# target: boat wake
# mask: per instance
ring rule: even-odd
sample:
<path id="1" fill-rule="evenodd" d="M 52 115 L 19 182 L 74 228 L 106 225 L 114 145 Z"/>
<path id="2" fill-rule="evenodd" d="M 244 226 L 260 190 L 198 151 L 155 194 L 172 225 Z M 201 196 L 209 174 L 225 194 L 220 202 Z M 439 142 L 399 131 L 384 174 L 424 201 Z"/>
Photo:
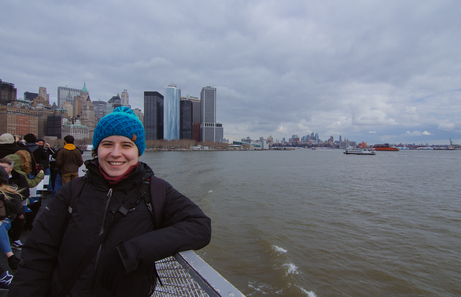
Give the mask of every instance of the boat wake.
<path id="1" fill-rule="evenodd" d="M 275 270 L 284 271 L 282 276 L 285 280 L 286 288 L 284 289 L 276 290 L 271 287 L 273 293 L 276 292 L 279 294 L 287 294 L 288 292 L 292 293 L 301 291 L 301 293 L 306 295 L 309 297 L 316 297 L 316 294 L 314 292 L 306 290 L 302 286 L 298 285 L 299 281 L 296 276 L 300 274 L 299 267 L 294 264 L 290 259 L 288 250 L 283 248 L 276 245 L 271 246 Z M 260 290 L 269 289 L 268 285 L 262 285 L 257 288 Z"/>

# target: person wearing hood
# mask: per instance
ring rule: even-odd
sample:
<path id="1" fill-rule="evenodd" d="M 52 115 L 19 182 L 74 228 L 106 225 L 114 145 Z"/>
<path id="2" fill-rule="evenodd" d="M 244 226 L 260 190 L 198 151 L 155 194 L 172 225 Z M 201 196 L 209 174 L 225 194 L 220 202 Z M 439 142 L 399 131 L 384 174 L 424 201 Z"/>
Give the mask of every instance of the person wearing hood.
<path id="1" fill-rule="evenodd" d="M 79 167 L 83 164 L 83 160 L 81 152 L 76 147 L 73 143 L 74 143 L 74 136 L 68 135 L 64 137 L 65 144 L 64 149 L 60 150 L 57 155 L 56 159 L 56 163 L 60 171 L 62 179 L 62 185 L 64 185 L 68 182 L 78 177 L 78 171 Z"/>
<path id="2" fill-rule="evenodd" d="M 11 285 L 8 296 L 22 297 L 29 296 L 96 296 L 100 297 L 119 296 L 131 296 L 144 297 L 151 296 L 156 284 L 158 275 L 155 269 L 155 262 L 185 250 L 199 249 L 207 245 L 211 238 L 211 221 L 196 204 L 165 181 L 156 177 L 149 166 L 139 160 L 145 149 L 145 132 L 142 124 L 132 110 L 126 107 L 119 107 L 101 119 L 94 130 L 93 143 L 95 159 L 84 162 L 88 171 L 85 177 L 73 180 L 64 185 L 42 213 L 22 249 L 22 261 Z M 162 206 L 155 202 L 162 201 Z M 156 189 L 150 191 L 145 188 Z"/>

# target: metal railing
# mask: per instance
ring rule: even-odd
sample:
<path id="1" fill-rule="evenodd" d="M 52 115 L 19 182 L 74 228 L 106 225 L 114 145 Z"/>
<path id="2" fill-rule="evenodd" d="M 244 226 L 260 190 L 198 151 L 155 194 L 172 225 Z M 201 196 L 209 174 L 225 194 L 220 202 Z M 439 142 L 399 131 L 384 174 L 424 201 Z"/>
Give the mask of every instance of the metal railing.
<path id="1" fill-rule="evenodd" d="M 158 297 L 188 296 L 209 297 L 224 296 L 237 297 L 239 296 L 244 297 L 244 295 L 195 253 L 192 251 L 187 251 L 176 254 L 175 256 L 166 258 L 160 261 L 156 262 L 157 271 L 163 285 L 157 284 L 156 288 L 152 296 Z"/>

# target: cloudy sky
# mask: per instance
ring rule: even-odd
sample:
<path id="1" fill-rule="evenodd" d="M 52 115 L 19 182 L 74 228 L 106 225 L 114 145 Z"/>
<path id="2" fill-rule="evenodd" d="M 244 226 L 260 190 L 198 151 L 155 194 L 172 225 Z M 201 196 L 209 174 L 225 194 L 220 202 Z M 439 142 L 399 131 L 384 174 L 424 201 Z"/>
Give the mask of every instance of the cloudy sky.
<path id="1" fill-rule="evenodd" d="M 217 88 L 217 121 L 224 125 L 224 137 L 235 141 L 248 136 L 255 138 L 272 136 L 276 139 L 319 133 L 321 139 L 344 137 L 353 140 L 371 142 L 448 144 L 450 138 L 461 144 L 461 1 L 428 0 L 386 1 L 263 0 L 195 1 L 179 0 L 133 1 L 2 0 L 0 14 L 0 79 L 15 84 L 20 98 L 25 91 L 37 92 L 40 86 L 46 87 L 52 101 L 56 101 L 58 85 L 81 89 L 85 81 L 92 100 L 107 100 L 127 88 L 132 106 L 143 109 L 143 91 L 158 91 L 163 94 L 165 86 L 174 82 L 183 94 L 199 96 L 201 88 L 209 85 Z"/>

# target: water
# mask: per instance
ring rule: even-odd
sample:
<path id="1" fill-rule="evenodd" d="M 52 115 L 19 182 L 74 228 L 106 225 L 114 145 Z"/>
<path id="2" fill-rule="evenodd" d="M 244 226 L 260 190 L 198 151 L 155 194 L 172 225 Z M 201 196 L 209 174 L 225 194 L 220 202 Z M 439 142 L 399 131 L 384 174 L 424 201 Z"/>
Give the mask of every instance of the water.
<path id="1" fill-rule="evenodd" d="M 461 166 L 461 151 L 419 151 L 377 152 L 376 156 L 343 155 L 341 150 L 316 150 L 298 149 L 293 151 L 201 152 L 147 152 L 140 158 L 152 167 L 155 172 L 197 203 L 212 220 L 213 234 L 211 244 L 197 253 L 247 296 L 274 296 L 461 296 L 461 187 L 459 173 Z"/>

